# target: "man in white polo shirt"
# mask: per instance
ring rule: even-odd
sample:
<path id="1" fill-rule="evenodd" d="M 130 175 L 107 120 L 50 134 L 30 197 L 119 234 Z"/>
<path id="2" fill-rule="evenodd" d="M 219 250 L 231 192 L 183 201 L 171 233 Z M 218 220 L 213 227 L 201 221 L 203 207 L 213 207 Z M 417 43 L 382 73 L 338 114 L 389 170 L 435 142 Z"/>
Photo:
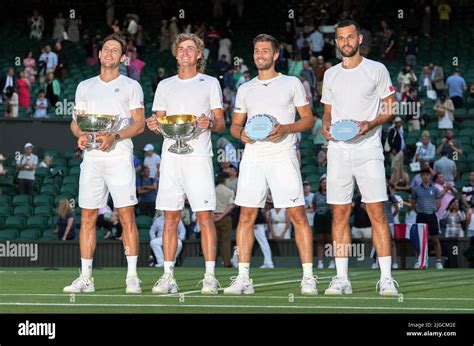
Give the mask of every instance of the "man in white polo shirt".
<path id="1" fill-rule="evenodd" d="M 154 149 L 155 150 L 153 145 L 149 143 L 145 145 L 143 149 L 145 153 L 145 155 L 143 163 L 144 166 L 149 168 L 150 170 L 150 177 L 154 178 L 155 179 L 159 179 L 159 170 L 161 159 L 159 155 L 155 153 Z"/>
<path id="2" fill-rule="evenodd" d="M 119 73 L 120 62 L 125 58 L 126 41 L 120 34 L 113 34 L 105 38 L 99 56 L 101 66 L 100 75 L 81 82 L 77 87 L 75 101 L 75 114 L 104 114 L 119 115 L 119 127 L 115 133 L 97 135 L 97 141 L 102 143 L 98 149 L 86 149 L 87 134 L 83 133 L 75 121 L 71 121 L 71 130 L 78 139 L 78 146 L 85 151 L 79 180 L 79 205 L 81 209 L 80 247 L 82 268 L 81 275 L 70 285 L 64 288 L 65 293 L 95 292 L 92 276 L 92 265 L 96 242 L 96 223 L 99 208 L 105 207 L 110 193 L 115 207 L 118 211 L 123 230 L 122 234 L 128 266 L 126 282 L 126 293 L 141 293 L 140 281 L 136 272 L 139 240 L 135 222 L 134 207 L 137 203 L 135 183 L 135 171 L 133 163 L 133 144 L 131 139 L 144 131 L 145 122 L 144 118 L 143 91 L 137 82 Z"/>
<path id="3" fill-rule="evenodd" d="M 163 234 L 164 274 L 154 285 L 151 293 L 160 294 L 175 293 L 179 290 L 174 277 L 174 265 L 177 246 L 177 228 L 186 197 L 192 209 L 196 213 L 201 232 L 201 242 L 205 260 L 206 272 L 203 280 L 201 294 L 218 294 L 218 283 L 214 275 L 216 255 L 216 233 L 212 212 L 216 206 L 216 200 L 212 156 L 211 131 L 221 132 L 225 129 L 221 88 L 216 78 L 203 74 L 205 68 L 204 45 L 201 39 L 193 34 L 180 34 L 173 46 L 173 55 L 177 58 L 178 74 L 163 80 L 158 84 L 153 105 L 154 116 L 147 119 L 147 125 L 153 132 L 158 130 L 157 118 L 181 114 L 190 114 L 198 116 L 197 126 L 204 131 L 187 143 L 193 148 L 193 153 L 183 154 L 170 153 L 167 149 L 176 141 L 169 139 L 164 139 L 160 169 L 160 180 L 156 204 L 156 208 L 164 212 L 165 224 Z"/>
<path id="4" fill-rule="evenodd" d="M 332 205 L 333 213 L 332 232 L 337 274 L 332 280 L 325 294 L 331 295 L 352 294 L 352 289 L 348 276 L 348 254 L 351 242 L 349 222 L 354 185 L 356 180 L 362 196 L 362 202 L 366 204 L 368 214 L 371 221 L 373 242 L 377 252 L 381 271 L 381 278 L 377 285 L 380 295 L 391 296 L 398 295 L 397 284 L 391 275 L 391 241 L 388 224 L 384 212 L 384 201 L 387 200 L 383 151 L 381 141 L 382 124 L 390 122 L 393 116 L 392 106 L 395 101 L 395 90 L 392 85 L 388 71 L 383 64 L 361 57 L 359 47 L 363 39 L 358 24 L 351 20 L 344 20 L 337 25 L 335 41 L 344 61 L 327 70 L 324 75 L 322 99 L 324 106 L 322 134 L 329 140 L 327 172 L 327 203 Z M 356 137 L 349 142 L 335 141 L 330 134 L 331 124 L 343 119 L 351 119 L 357 121 L 360 129 Z"/>
<path id="5" fill-rule="evenodd" d="M 232 135 L 246 143 L 239 176 L 235 203 L 241 207 L 240 216 L 237 231 L 237 241 L 239 266 L 239 274 L 232 281 L 229 287 L 224 289 L 224 294 L 254 294 L 253 283 L 249 276 L 249 268 L 254 239 L 254 223 L 259 209 L 265 206 L 268 188 L 270 189 L 275 208 L 286 208 L 295 229 L 295 237 L 303 269 L 303 278 L 301 282 L 301 293 L 305 295 L 317 295 L 316 279 L 313 273 L 313 261 L 312 232 L 307 219 L 301 174 L 296 152 L 296 134 L 310 129 L 313 125 L 313 115 L 303 86 L 298 78 L 284 75 L 275 71 L 275 63 L 279 55 L 279 43 L 273 36 L 261 34 L 254 38 L 254 60 L 258 70 L 258 76 L 240 87 L 237 93 L 231 130 Z M 253 142 L 247 135 L 245 127 L 246 121 L 259 114 L 264 114 L 274 117 L 278 122 L 265 141 Z M 295 122 L 296 111 L 301 118 Z"/>

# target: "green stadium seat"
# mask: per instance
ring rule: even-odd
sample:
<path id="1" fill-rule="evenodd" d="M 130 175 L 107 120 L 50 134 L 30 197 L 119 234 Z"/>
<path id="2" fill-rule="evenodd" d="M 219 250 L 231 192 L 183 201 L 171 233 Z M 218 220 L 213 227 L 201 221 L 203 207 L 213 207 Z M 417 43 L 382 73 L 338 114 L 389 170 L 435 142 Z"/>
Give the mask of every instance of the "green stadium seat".
<path id="1" fill-rule="evenodd" d="M 35 171 L 35 177 L 46 177 L 50 175 L 50 169 L 45 167 L 37 167 Z"/>
<path id="2" fill-rule="evenodd" d="M 139 227 L 138 231 L 139 235 L 139 240 L 142 241 L 150 241 L 149 230 L 149 229 L 144 228 L 140 229 Z"/>
<path id="3" fill-rule="evenodd" d="M 13 215 L 18 216 L 28 217 L 31 216 L 33 211 L 31 207 L 27 206 L 18 206 L 14 208 L 14 210 Z"/>
<path id="4" fill-rule="evenodd" d="M 80 173 L 80 166 L 74 166 L 73 168 L 72 166 L 69 172 L 69 175 L 79 175 Z"/>
<path id="5" fill-rule="evenodd" d="M 44 230 L 42 237 L 37 240 L 43 241 L 47 241 L 58 240 L 58 236 L 51 231 L 50 230 L 46 230 L 45 232 Z"/>
<path id="6" fill-rule="evenodd" d="M 34 229 L 26 229 L 22 231 L 21 231 L 20 235 L 18 238 L 18 240 L 38 240 L 42 232 L 40 231 L 42 230 Z"/>
<path id="7" fill-rule="evenodd" d="M 55 149 L 49 149 L 44 152 L 44 156 L 48 155 L 53 157 L 54 158 L 59 158 L 61 155 L 59 151 Z"/>
<path id="8" fill-rule="evenodd" d="M 71 201 L 71 199 L 76 200 L 76 196 L 74 194 L 68 193 L 63 193 L 61 194 L 56 196 L 54 200 L 54 205 L 58 205 L 60 201 L 60 200 L 65 199 L 69 201 Z M 77 204 L 77 203 L 78 202 L 74 203 Z"/>
<path id="9" fill-rule="evenodd" d="M 59 191 L 59 190 L 56 186 L 56 185 L 49 184 L 47 185 L 43 185 L 40 190 L 40 193 L 43 194 L 56 195 Z"/>
<path id="10" fill-rule="evenodd" d="M 474 136 L 474 128 L 462 128 L 459 133 L 460 136 L 464 136 L 469 137 L 472 139 Z M 464 126 L 464 121 L 463 124 Z"/>
<path id="11" fill-rule="evenodd" d="M 316 174 L 312 174 L 305 177 L 307 178 L 303 179 L 307 181 L 311 184 L 313 184 L 314 183 L 318 185 L 318 189 L 319 187 L 319 183 L 320 175 Z"/>
<path id="12" fill-rule="evenodd" d="M 1 186 L 3 190 L 4 187 L 11 187 L 15 186 L 13 179 L 14 179 L 13 176 L 1 176 L 0 179 L 0 188 Z"/>
<path id="13" fill-rule="evenodd" d="M 60 193 L 63 194 L 68 194 L 77 195 L 78 193 L 78 184 L 65 184 L 63 183 L 62 187 L 61 185 Z"/>
<path id="14" fill-rule="evenodd" d="M 18 236 L 18 231 L 15 229 L 6 229 L 2 231 L 0 231 L 0 241 L 15 240 Z"/>
<path id="15" fill-rule="evenodd" d="M 57 157 L 55 157 L 51 166 L 54 168 L 56 167 L 63 166 L 67 166 L 67 161 L 65 159 Z"/>
<path id="16" fill-rule="evenodd" d="M 34 211 L 34 215 L 37 216 L 45 216 L 49 217 L 49 216 L 53 215 L 52 209 L 48 206 L 42 205 L 35 207 Z"/>
<path id="17" fill-rule="evenodd" d="M 141 215 L 136 217 L 136 222 L 137 228 L 150 228 L 153 222 L 153 218 L 149 216 Z"/>
<path id="18" fill-rule="evenodd" d="M 27 219 L 26 222 L 26 227 L 31 228 L 37 228 L 43 230 L 47 227 L 47 223 L 48 219 L 46 216 L 35 215 L 37 216 L 32 216 Z"/>
<path id="19" fill-rule="evenodd" d="M 74 154 L 74 151 L 68 151 L 64 152 L 64 157 L 69 160 L 69 159 L 73 158 Z"/>
<path id="20" fill-rule="evenodd" d="M 10 216 L 6 218 L 5 223 L 5 228 L 10 228 L 21 229 L 23 228 L 25 224 L 25 220 L 23 217 L 19 216 Z"/>
<path id="21" fill-rule="evenodd" d="M 28 206 L 31 205 L 32 201 L 32 197 L 29 195 L 21 194 L 23 195 L 17 195 L 13 197 L 12 204 L 14 207 L 17 206 L 24 205 Z"/>
<path id="22" fill-rule="evenodd" d="M 33 204 L 35 207 L 41 205 L 51 206 L 53 201 L 53 199 L 51 195 L 49 194 L 39 194 L 41 195 L 36 195 L 33 199 Z"/>
<path id="23" fill-rule="evenodd" d="M 105 229 L 101 228 L 96 231 L 96 238 L 99 242 L 99 240 L 104 240 L 104 238 L 107 232 Z"/>
<path id="24" fill-rule="evenodd" d="M 79 182 L 79 176 L 75 175 L 71 175 L 64 177 L 62 183 L 64 185 L 69 184 L 73 184 L 78 186 Z"/>
<path id="25" fill-rule="evenodd" d="M 12 204 L 12 197 L 8 195 L 0 195 L 0 206 L 11 206 Z"/>
<path id="26" fill-rule="evenodd" d="M 301 170 L 301 173 L 304 175 L 314 174 L 318 172 L 319 169 L 318 166 L 314 165 L 306 165 L 308 166 L 304 166 Z"/>
<path id="27" fill-rule="evenodd" d="M 68 167 L 72 168 L 73 167 L 79 166 L 82 162 L 82 159 L 78 158 L 70 158 L 68 161 Z"/>
<path id="28" fill-rule="evenodd" d="M 13 208 L 9 206 L 6 206 L 0 205 L 0 217 L 7 217 L 13 215 Z"/>

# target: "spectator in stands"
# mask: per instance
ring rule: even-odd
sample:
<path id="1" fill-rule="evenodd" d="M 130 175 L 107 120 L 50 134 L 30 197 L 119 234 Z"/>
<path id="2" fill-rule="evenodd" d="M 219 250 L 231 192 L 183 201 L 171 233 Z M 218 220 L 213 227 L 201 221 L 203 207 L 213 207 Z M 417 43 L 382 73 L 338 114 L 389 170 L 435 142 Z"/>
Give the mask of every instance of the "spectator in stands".
<path id="1" fill-rule="evenodd" d="M 396 38 L 395 34 L 390 26 L 387 26 L 383 36 L 382 43 L 383 52 L 382 54 L 382 58 L 390 62 L 394 60 L 396 56 Z"/>
<path id="2" fill-rule="evenodd" d="M 301 59 L 302 61 L 309 60 L 311 56 L 311 53 L 310 44 L 308 40 L 310 38 L 304 39 L 303 46 L 300 51 L 301 55 Z"/>
<path id="3" fill-rule="evenodd" d="M 51 166 L 53 162 L 53 156 L 47 155 L 45 155 L 43 160 L 38 165 L 38 167 L 48 168 L 48 170 Z"/>
<path id="4" fill-rule="evenodd" d="M 15 90 L 12 86 L 8 86 L 5 91 L 5 97 L 4 104 L 5 112 L 4 114 L 5 118 L 18 118 L 19 99 L 18 95 Z"/>
<path id="5" fill-rule="evenodd" d="M 464 104 L 463 92 L 467 89 L 466 83 L 464 79 L 460 74 L 460 70 L 457 68 L 455 68 L 452 75 L 447 79 L 446 84 L 448 88 L 449 97 L 452 101 L 455 108 L 463 108 Z"/>
<path id="6" fill-rule="evenodd" d="M 432 62 L 429 64 L 431 75 L 430 74 L 430 79 L 432 86 L 432 87 L 436 92 L 439 98 L 442 93 L 445 88 L 444 79 L 444 73 L 443 68 L 439 66 L 436 62 Z"/>
<path id="7" fill-rule="evenodd" d="M 3 156 L 4 155 L 0 153 L 0 176 L 5 176 L 9 173 L 8 172 L 3 166 L 3 162 L 7 159 Z"/>
<path id="8" fill-rule="evenodd" d="M 161 21 L 160 34 L 160 52 L 162 52 L 166 50 L 170 50 L 170 36 L 171 36 L 170 32 L 168 28 L 168 22 L 165 18 Z"/>
<path id="9" fill-rule="evenodd" d="M 430 173 L 431 178 L 435 176 L 434 175 L 437 173 L 431 168 L 429 161 L 425 161 L 420 164 L 421 165 L 421 169 L 419 173 L 415 174 L 410 185 L 410 186 L 413 191 L 413 188 L 422 184 L 422 181 L 421 172 L 425 171 L 429 171 Z"/>
<path id="10" fill-rule="evenodd" d="M 57 235 L 59 240 L 65 241 L 70 240 L 74 240 L 76 236 L 75 223 L 75 215 L 74 211 L 71 207 L 70 201 L 66 199 L 60 199 L 58 207 L 58 217 L 55 230 L 52 232 Z"/>
<path id="11" fill-rule="evenodd" d="M 34 10 L 33 13 L 32 17 L 28 18 L 28 22 L 30 26 L 30 34 L 28 38 L 33 39 L 38 41 L 42 39 L 44 28 L 44 21 L 43 17 L 39 14 L 37 10 Z"/>
<path id="12" fill-rule="evenodd" d="M 113 230 L 112 218 L 112 214 L 113 212 L 110 206 L 108 205 L 98 209 L 98 215 L 96 223 L 96 225 L 98 229 L 102 228 L 102 229 L 106 230 L 106 235 L 104 236 L 104 240 L 112 238 L 113 236 L 112 230 Z"/>
<path id="13" fill-rule="evenodd" d="M 234 193 L 236 193 L 238 180 L 238 168 L 233 165 L 230 165 L 228 169 L 228 178 L 226 179 L 226 183 L 225 183 L 228 188 L 234 191 Z"/>
<path id="14" fill-rule="evenodd" d="M 226 56 L 226 60 L 230 65 L 232 62 L 232 57 L 231 52 L 232 42 L 227 35 L 224 34 L 220 40 L 219 39 L 219 43 L 218 56 L 223 57 L 221 56 Z"/>
<path id="15" fill-rule="evenodd" d="M 321 146 L 321 150 L 319 152 L 317 156 L 317 162 L 319 167 L 326 167 L 327 165 L 327 160 L 328 144 L 326 143 Z"/>
<path id="16" fill-rule="evenodd" d="M 393 122 L 393 126 L 391 126 L 388 132 L 387 141 L 389 148 L 392 164 L 398 156 L 402 155 L 406 145 L 405 144 L 404 132 L 403 127 L 403 123 L 401 118 L 397 116 Z"/>
<path id="17" fill-rule="evenodd" d="M 32 51 L 28 51 L 23 60 L 23 65 L 25 73 L 25 75 L 31 85 L 35 83 L 36 73 L 37 75 L 36 68 L 36 61 L 33 56 L 33 52 Z"/>
<path id="18" fill-rule="evenodd" d="M 11 67 L 9 67 L 6 72 L 6 75 L 1 78 L 0 81 L 0 103 L 1 103 L 5 100 L 6 96 L 5 94 L 6 92 L 7 87 L 12 86 L 10 87 L 15 87 L 16 80 L 14 76 L 14 69 Z"/>
<path id="19" fill-rule="evenodd" d="M 66 36 L 64 35 L 66 31 L 66 19 L 64 18 L 62 13 L 61 12 L 54 18 L 53 23 L 53 28 L 52 39 L 56 41 L 57 40 L 62 40 L 67 38 L 67 33 Z"/>
<path id="20" fill-rule="evenodd" d="M 359 47 L 361 55 L 365 57 L 369 56 L 372 44 L 372 36 L 371 32 L 367 28 L 366 24 L 362 23 L 361 24 L 361 28 L 360 33 L 363 37 L 363 40 Z"/>
<path id="21" fill-rule="evenodd" d="M 26 143 L 24 147 L 24 151 L 23 155 L 19 155 L 16 161 L 16 167 L 18 171 L 18 179 L 20 191 L 22 194 L 33 195 L 33 190 L 35 179 L 35 173 L 36 167 L 38 163 L 38 158 L 33 152 L 33 145 L 30 143 Z"/>
<path id="22" fill-rule="evenodd" d="M 443 173 L 436 173 L 433 179 L 433 183 L 436 188 L 440 191 L 440 205 L 437 211 L 438 220 L 442 219 L 446 211 L 451 200 L 456 198 L 457 190 L 454 186 L 452 182 L 446 182 Z"/>
<path id="23" fill-rule="evenodd" d="M 464 237 L 463 225 L 466 221 L 466 215 L 459 207 L 459 203 L 457 199 L 453 198 L 450 202 L 444 215 L 442 219 L 444 219 L 446 223 L 445 237 L 448 238 L 452 237 L 457 238 Z"/>
<path id="24" fill-rule="evenodd" d="M 449 4 L 448 4 L 446 0 L 443 0 L 438 6 L 439 21 L 441 30 L 446 34 L 449 29 L 450 18 L 451 8 Z"/>
<path id="25" fill-rule="evenodd" d="M 285 25 L 285 29 L 280 33 L 280 37 L 281 41 L 285 46 L 285 47 L 290 54 L 292 54 L 294 50 L 293 51 L 293 46 L 296 38 L 295 29 L 291 22 L 286 22 Z"/>
<path id="26" fill-rule="evenodd" d="M 303 64 L 303 69 L 301 73 L 301 75 L 305 77 L 311 89 L 311 94 L 314 95 L 314 91 L 316 86 L 316 77 L 313 68 L 310 66 L 308 61 L 304 61 Z"/>
<path id="27" fill-rule="evenodd" d="M 311 131 L 314 147 L 315 156 L 318 157 L 318 155 L 321 150 L 323 145 L 328 143 L 327 142 L 326 138 L 322 135 L 321 131 L 322 125 L 322 119 L 317 115 L 315 115 L 314 118 L 315 119 L 313 127 Z"/>
<path id="28" fill-rule="evenodd" d="M 57 55 L 58 59 L 58 64 L 56 69 L 55 70 L 55 74 L 59 80 L 63 81 L 66 71 L 67 63 L 67 59 L 61 43 L 62 42 L 58 41 L 55 44 L 53 51 Z"/>
<path id="29" fill-rule="evenodd" d="M 58 64 L 58 58 L 57 54 L 53 52 L 50 45 L 46 45 L 44 48 L 44 52 L 40 55 L 39 61 L 45 64 L 46 68 L 46 74 L 50 73 L 48 72 L 52 72 L 54 73 L 56 68 Z"/>
<path id="30" fill-rule="evenodd" d="M 446 181 L 446 182 L 453 183 L 457 175 L 457 170 L 455 162 L 447 157 L 449 153 L 448 150 L 443 150 L 441 153 L 441 158 L 434 162 L 434 169 L 437 173 L 441 173 Z"/>
<path id="31" fill-rule="evenodd" d="M 96 38 L 92 37 L 91 37 L 86 45 L 86 64 L 92 66 L 93 66 L 97 65 L 99 61 L 98 54 L 98 46 L 96 40 Z"/>
<path id="32" fill-rule="evenodd" d="M 80 34 L 79 27 L 82 23 L 80 16 L 76 17 L 78 18 L 70 18 L 68 19 L 68 23 L 67 32 L 68 40 L 73 43 L 78 43 L 80 40 Z"/>
<path id="33" fill-rule="evenodd" d="M 220 160 L 227 161 L 232 165 L 235 167 L 238 167 L 239 163 L 237 152 L 237 151 L 233 144 L 227 139 L 223 137 L 222 137 L 217 140 L 216 144 L 218 155 L 219 158 L 220 156 Z"/>
<path id="34" fill-rule="evenodd" d="M 394 186 L 394 190 L 398 192 L 406 192 L 410 191 L 410 181 L 409 176 L 405 169 L 404 164 L 404 157 L 403 152 L 401 155 L 397 156 L 392 163 L 392 172 L 389 183 Z"/>
<path id="35" fill-rule="evenodd" d="M 471 204 L 471 202 L 474 198 L 473 199 L 474 193 L 474 170 L 472 170 L 469 175 L 469 180 L 468 184 L 462 187 L 462 205 L 467 209 Z"/>
<path id="36" fill-rule="evenodd" d="M 227 56 L 223 55 L 222 55 L 216 65 L 216 71 L 219 77 L 220 76 L 223 76 L 227 73 L 226 72 L 230 70 L 232 66 L 227 61 Z"/>
<path id="37" fill-rule="evenodd" d="M 30 105 L 30 83 L 28 79 L 27 79 L 24 71 L 20 71 L 19 73 L 19 77 L 16 82 L 16 86 L 18 91 L 19 105 L 21 107 L 26 110 L 29 109 Z"/>
<path id="38" fill-rule="evenodd" d="M 303 74 L 302 73 L 299 77 L 301 82 L 302 83 L 308 100 L 310 105 L 314 104 L 313 103 L 313 96 L 312 89 L 313 89 L 308 82 L 305 75 Z"/>
<path id="39" fill-rule="evenodd" d="M 423 66 L 419 78 L 418 77 L 419 86 L 422 88 L 430 89 L 431 87 L 431 79 L 430 81 L 431 75 L 429 66 Z"/>
<path id="40" fill-rule="evenodd" d="M 137 51 L 140 55 L 143 52 L 145 44 L 145 41 L 148 37 L 145 32 L 143 26 L 144 25 L 139 24 L 138 26 L 138 30 L 136 35 L 134 43 L 137 49 Z"/>
<path id="41" fill-rule="evenodd" d="M 415 160 L 420 162 L 421 163 L 425 161 L 432 163 L 433 162 L 436 155 L 436 149 L 435 145 L 431 143 L 430 134 L 428 131 L 423 131 L 421 137 L 421 145 L 417 146 L 417 148 L 414 156 Z"/>
<path id="42" fill-rule="evenodd" d="M 154 146 L 150 143 L 146 145 L 145 146 L 143 150 L 145 152 L 145 156 L 144 161 L 143 163 L 144 167 L 148 167 L 150 170 L 150 177 L 157 179 L 159 179 L 160 171 L 160 167 L 161 157 L 157 154 L 154 151 Z"/>
<path id="43" fill-rule="evenodd" d="M 416 211 L 417 215 L 416 219 L 416 223 L 422 223 L 427 224 L 429 235 L 433 243 L 436 257 L 436 269 L 443 269 L 441 257 L 441 245 L 439 239 L 440 232 L 438 219 L 436 212 L 440 206 L 440 193 L 438 189 L 431 184 L 431 176 L 430 171 L 426 170 L 421 170 L 422 184 L 416 187 L 412 190 L 411 201 L 411 208 Z M 419 269 L 419 264 L 417 261 L 414 268 Z"/>
<path id="44" fill-rule="evenodd" d="M 156 196 L 157 195 L 158 183 L 155 178 L 150 176 L 150 171 L 149 167 L 145 166 L 142 171 L 142 175 L 137 177 L 136 185 L 138 198 L 138 206 L 142 215 L 154 216 L 155 212 Z"/>
<path id="45" fill-rule="evenodd" d="M 428 5 L 424 7 L 424 12 L 421 19 L 421 33 L 426 37 L 430 37 L 431 33 L 431 9 L 430 5 Z"/>
<path id="46" fill-rule="evenodd" d="M 324 265 L 323 261 L 324 257 L 324 248 L 326 243 L 331 243 L 332 215 L 331 209 L 327 202 L 326 176 L 324 174 L 319 180 L 319 190 L 314 194 L 311 202 L 314 215 L 314 220 L 312 226 L 313 231 L 316 235 L 318 263 L 318 269 L 323 269 Z M 332 258 L 328 268 L 331 269 L 335 268 L 335 263 Z"/>
<path id="47" fill-rule="evenodd" d="M 303 47 L 304 42 L 306 39 L 305 40 L 305 35 L 303 31 L 300 31 L 298 34 L 296 41 L 296 51 L 300 51 Z"/>
<path id="48" fill-rule="evenodd" d="M 120 21 L 117 19 L 116 18 L 110 26 L 112 30 L 112 33 L 117 33 L 121 34 Z"/>
<path id="49" fill-rule="evenodd" d="M 408 123 L 408 132 L 416 130 L 420 130 L 420 118 L 421 102 L 418 102 L 418 91 L 416 87 L 409 87 L 408 94 L 403 104 L 406 106 L 406 116 Z"/>
<path id="50" fill-rule="evenodd" d="M 472 241 L 474 238 L 474 198 L 471 198 L 469 204 L 466 208 L 466 224 L 467 232 L 466 236 L 471 238 L 471 248 L 472 246 Z"/>
<path id="51" fill-rule="evenodd" d="M 170 45 L 172 46 L 180 33 L 177 23 L 177 19 L 176 17 L 172 17 L 170 20 L 169 30 L 170 34 Z"/>
<path id="52" fill-rule="evenodd" d="M 128 76 L 133 79 L 139 82 L 140 81 L 142 72 L 145 66 L 145 62 L 138 58 L 138 56 L 137 52 L 134 52 L 131 57 L 131 59 L 128 66 Z"/>
<path id="53" fill-rule="evenodd" d="M 49 107 L 49 103 L 47 99 L 45 98 L 45 94 L 46 94 L 44 90 L 40 89 L 38 92 L 38 98 L 37 98 L 33 107 L 34 109 L 33 118 L 47 118 L 47 110 Z"/>
<path id="54" fill-rule="evenodd" d="M 352 228 L 351 229 L 351 233 L 352 239 L 371 239 L 372 235 L 372 231 L 371 222 L 367 212 L 366 204 L 362 201 L 362 197 L 358 189 L 354 192 L 354 197 L 352 203 L 354 219 Z"/>
<path id="55" fill-rule="evenodd" d="M 58 80 L 55 77 L 53 72 L 48 72 L 47 76 L 47 80 L 44 86 L 44 89 L 46 93 L 46 95 L 45 95 L 48 100 L 48 105 L 52 107 L 56 107 L 56 103 L 58 102 L 61 91 L 60 85 Z"/>
<path id="56" fill-rule="evenodd" d="M 323 54 L 322 53 L 324 48 L 324 39 L 323 35 L 319 30 L 319 26 L 317 23 L 314 28 L 314 30 L 307 39 L 311 52 L 312 55 L 316 57 Z"/>
<path id="57" fill-rule="evenodd" d="M 162 80 L 166 78 L 165 69 L 162 67 L 160 67 L 159 66 L 157 75 L 155 76 L 152 82 L 152 88 L 153 94 L 155 93 L 158 85 Z"/>
<path id="58" fill-rule="evenodd" d="M 160 268 L 164 266 L 163 239 L 164 217 L 161 211 L 157 211 L 157 217 L 154 221 L 151 227 L 149 232 L 150 238 L 150 247 L 151 247 L 156 259 L 156 263 L 155 267 L 159 267 Z M 184 225 L 182 220 L 180 220 L 177 226 L 177 231 L 178 235 L 177 242 L 177 250 L 175 256 L 175 261 L 180 254 L 183 246 L 183 242 L 186 236 L 186 229 Z"/>
<path id="59" fill-rule="evenodd" d="M 243 84 L 251 80 L 250 73 L 250 71 L 248 70 L 243 73 L 243 74 L 238 80 L 236 84 L 236 89 L 237 89 Z"/>
<path id="60" fill-rule="evenodd" d="M 413 38 L 411 34 L 408 34 L 405 43 L 404 51 L 405 53 L 405 61 L 408 66 L 414 67 L 416 66 L 418 51 L 418 44 L 417 40 Z"/>
<path id="61" fill-rule="evenodd" d="M 406 65 L 399 74 L 397 79 L 398 81 L 399 91 L 401 94 L 404 90 L 406 85 L 410 85 L 415 82 L 417 82 L 417 78 L 413 70 L 411 65 Z"/>
<path id="62" fill-rule="evenodd" d="M 454 132 L 450 129 L 446 131 L 445 135 L 437 149 L 437 154 L 440 155 L 445 150 L 449 151 L 448 152 L 448 158 L 455 159 L 459 155 L 463 155 L 464 153 L 461 143 L 457 141 L 454 137 Z"/>
<path id="63" fill-rule="evenodd" d="M 304 180 L 303 184 L 303 188 L 305 204 L 306 215 L 307 215 L 309 225 L 312 227 L 313 225 L 314 217 L 314 213 L 312 204 L 314 195 L 311 191 L 311 186 L 309 182 Z"/>
<path id="64" fill-rule="evenodd" d="M 438 116 L 438 128 L 441 130 L 453 129 L 454 115 L 454 106 L 452 100 L 445 97 L 447 96 L 443 93 L 441 93 L 438 99 L 433 108 L 437 112 Z"/>
<path id="65" fill-rule="evenodd" d="M 269 211 L 268 217 L 269 239 L 291 239 L 290 230 L 290 220 L 286 208 L 276 208 L 272 207 Z"/>
<path id="66" fill-rule="evenodd" d="M 407 15 L 405 20 L 406 24 L 407 33 L 407 37 L 418 36 L 419 28 L 419 17 L 417 13 L 416 12 L 414 7 L 410 7 L 410 8 Z"/>
<path id="67" fill-rule="evenodd" d="M 234 201 L 235 195 L 234 191 L 226 186 L 226 179 L 230 176 L 226 173 L 219 173 L 217 177 L 216 196 L 216 208 L 214 212 L 214 221 L 216 229 L 217 242 L 223 262 L 224 267 L 231 267 L 231 240 L 232 222 L 231 213 L 235 206 Z"/>

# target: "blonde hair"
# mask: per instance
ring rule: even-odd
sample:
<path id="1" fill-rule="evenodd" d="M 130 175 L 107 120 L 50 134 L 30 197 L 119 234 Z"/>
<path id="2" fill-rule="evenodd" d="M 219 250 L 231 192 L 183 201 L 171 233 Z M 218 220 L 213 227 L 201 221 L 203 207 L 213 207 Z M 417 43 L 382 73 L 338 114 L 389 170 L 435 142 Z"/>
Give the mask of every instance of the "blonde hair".
<path id="1" fill-rule="evenodd" d="M 68 212 L 73 210 L 71 209 L 70 202 L 66 199 L 61 199 L 59 202 L 58 210 L 58 214 L 60 218 L 65 218 Z"/>
<path id="2" fill-rule="evenodd" d="M 176 40 L 173 45 L 172 49 L 172 53 L 174 57 L 176 57 L 179 46 L 182 42 L 189 40 L 193 41 L 195 44 L 199 53 L 201 54 L 201 58 L 197 60 L 197 71 L 200 73 L 204 73 L 205 69 L 206 62 L 204 56 L 204 43 L 197 35 L 193 34 L 179 34 Z M 177 63 L 177 68 L 179 72 L 179 63 Z"/>

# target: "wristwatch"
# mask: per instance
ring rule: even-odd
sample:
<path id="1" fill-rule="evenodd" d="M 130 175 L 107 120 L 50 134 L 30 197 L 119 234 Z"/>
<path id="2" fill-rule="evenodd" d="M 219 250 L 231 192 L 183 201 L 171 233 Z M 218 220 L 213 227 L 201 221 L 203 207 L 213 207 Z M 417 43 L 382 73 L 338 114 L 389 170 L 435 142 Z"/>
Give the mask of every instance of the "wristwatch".
<path id="1" fill-rule="evenodd" d="M 120 140 L 121 138 L 119 133 L 117 132 L 115 132 L 114 139 L 116 141 Z"/>
<path id="2" fill-rule="evenodd" d="M 209 129 L 213 129 L 212 128 L 214 125 L 214 123 L 212 119 L 210 119 L 209 124 L 207 128 Z"/>

